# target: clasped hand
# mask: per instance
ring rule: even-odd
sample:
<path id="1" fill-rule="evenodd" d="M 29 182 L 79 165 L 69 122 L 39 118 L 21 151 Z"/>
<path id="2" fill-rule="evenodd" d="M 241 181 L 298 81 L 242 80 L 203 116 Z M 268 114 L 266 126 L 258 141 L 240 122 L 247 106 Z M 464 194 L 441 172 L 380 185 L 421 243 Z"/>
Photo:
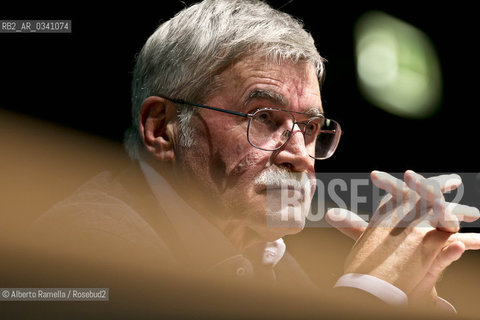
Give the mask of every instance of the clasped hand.
<path id="1" fill-rule="evenodd" d="M 443 175 L 426 179 L 413 171 L 406 171 L 403 181 L 383 172 L 375 171 L 371 173 L 371 181 L 379 188 L 387 192 L 368 224 L 354 213 L 340 208 L 330 209 L 326 215 L 327 221 L 345 234 L 357 241 L 345 263 L 345 273 L 353 273 L 368 274 L 389 282 L 407 294 L 410 303 L 435 303 L 437 299 L 435 285 L 441 274 L 452 262 L 458 260 L 467 249 L 480 249 L 480 234 L 470 233 L 458 233 L 461 221 L 472 222 L 480 217 L 479 209 L 464 205 L 446 202 L 443 194 L 459 187 L 462 182 L 458 175 Z"/>

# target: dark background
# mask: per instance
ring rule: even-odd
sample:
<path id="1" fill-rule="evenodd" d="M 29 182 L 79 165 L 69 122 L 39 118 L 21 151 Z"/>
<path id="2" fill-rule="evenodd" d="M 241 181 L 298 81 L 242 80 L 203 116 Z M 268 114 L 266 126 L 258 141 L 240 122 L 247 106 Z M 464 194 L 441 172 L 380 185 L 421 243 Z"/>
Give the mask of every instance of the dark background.
<path id="1" fill-rule="evenodd" d="M 479 72 L 476 45 L 478 40 L 476 10 L 457 2 L 451 6 L 435 5 L 424 6 L 414 2 L 348 4 L 343 2 L 327 3 L 296 0 L 281 9 L 303 20 L 307 29 L 313 34 L 320 53 L 328 60 L 326 81 L 323 88 L 324 105 L 330 117 L 339 120 L 345 132 L 338 151 L 333 158 L 318 164 L 318 171 L 369 171 L 373 169 L 401 172 L 408 168 L 423 172 L 477 172 L 477 83 L 476 76 Z M 160 22 L 165 20 L 184 7 L 184 3 L 173 0 L 147 6 L 126 4 L 105 8 L 83 6 L 25 7 L 15 10 L 1 9 L 1 19 L 71 19 L 73 32 L 69 34 L 0 34 L 0 108 L 11 110 L 118 141 L 122 140 L 124 131 L 130 120 L 130 81 L 135 55 Z M 443 74 L 443 104 L 440 112 L 430 118 L 422 120 L 410 120 L 391 115 L 371 105 L 359 94 L 356 83 L 353 49 L 353 30 L 356 19 L 367 10 L 382 10 L 419 28 L 429 35 L 438 53 Z M 270 1 L 273 7 L 279 7 L 288 0 Z"/>
<path id="2" fill-rule="evenodd" d="M 476 10 L 460 2 L 450 6 L 422 6 L 414 2 L 379 3 L 371 1 L 354 4 L 339 2 L 316 3 L 309 1 L 270 0 L 270 4 L 301 19 L 314 38 L 321 55 L 327 59 L 326 80 L 322 89 L 324 107 L 330 117 L 340 122 L 345 133 L 334 157 L 316 164 L 317 172 L 369 172 L 374 169 L 400 173 L 408 169 L 431 175 L 445 172 L 468 173 L 479 172 L 477 157 L 477 91 L 479 68 L 476 48 L 478 40 Z M 130 85 L 135 56 L 157 26 L 194 1 L 169 0 L 153 5 L 117 5 L 113 7 L 62 5 L 49 6 L 43 5 L 0 8 L 0 19 L 72 19 L 72 34 L 0 34 L 0 116 L 13 113 L 27 117 L 15 122 L 8 118 L 0 119 L 12 129 L 6 134 L 0 130 L 0 142 L 7 141 L 23 149 L 17 158 L 12 151 L 4 148 L 3 164 L 2 177 L 7 176 L 4 195 L 27 193 L 32 197 L 40 187 L 46 192 L 37 196 L 39 213 L 66 196 L 90 177 L 109 165 L 109 160 L 77 177 L 69 173 L 35 168 L 37 159 L 49 163 L 62 152 L 69 159 L 78 161 L 69 164 L 75 172 L 79 166 L 84 167 L 103 147 L 98 146 L 92 152 L 72 149 L 85 143 L 56 129 L 62 127 L 115 143 L 119 151 L 125 129 L 130 126 Z M 368 103 L 358 91 L 355 70 L 353 31 L 358 17 L 371 10 L 379 10 L 398 18 L 420 29 L 430 37 L 439 57 L 443 78 L 443 98 L 439 111 L 428 119 L 414 120 L 392 115 Z M 467 174 L 470 179 L 466 189 L 476 193 L 463 201 L 471 205 L 478 205 L 480 185 L 473 174 Z M 43 127 L 48 123 L 58 126 L 19 136 L 33 125 L 24 119 L 41 119 Z M 33 138 L 44 134 L 43 140 L 53 144 L 60 138 L 72 148 L 58 147 L 59 151 L 44 147 Z M 52 176 L 57 189 L 41 187 L 42 182 Z M 13 189 L 11 179 L 20 187 Z M 18 165 L 12 171 L 10 161 Z M 78 154 L 91 153 L 90 158 Z M 34 185 L 33 180 L 42 181 Z"/>
<path id="3" fill-rule="evenodd" d="M 326 81 L 322 90 L 324 106 L 330 117 L 339 121 L 345 132 L 336 154 L 331 159 L 317 163 L 318 172 L 368 172 L 374 169 L 395 172 L 411 169 L 421 172 L 478 172 L 477 150 L 478 66 L 477 50 L 478 34 L 477 9 L 458 1 L 447 5 L 427 5 L 417 2 L 364 2 L 354 4 L 338 1 L 320 2 L 295 0 L 281 9 L 303 20 L 306 28 L 313 34 L 320 53 L 328 60 Z M 193 1 L 170 0 L 153 5 L 129 3 L 107 7 L 84 5 L 28 6 L 22 3 L 16 8 L 0 8 L 0 19 L 71 19 L 73 32 L 69 34 L 0 34 L 0 117 L 9 114 L 0 124 L 8 124 L 7 138 L 1 136 L 5 131 L 0 128 L 0 140 L 16 144 L 28 143 L 22 146 L 5 150 L 0 144 L 1 194 L 8 201 L 0 201 L 0 211 L 19 217 L 21 212 L 41 212 L 70 193 L 99 170 L 97 164 L 76 175 L 79 168 L 86 169 L 92 156 L 100 158 L 103 144 L 97 144 L 90 156 L 73 149 L 84 140 L 76 140 L 59 128 L 64 127 L 88 134 L 89 139 L 98 137 L 117 143 L 122 141 L 124 131 L 130 124 L 130 84 L 135 55 L 156 27 Z M 357 17 L 370 10 L 380 10 L 413 25 L 426 33 L 431 39 L 439 57 L 443 76 L 443 100 L 440 112 L 425 120 L 409 120 L 389 114 L 368 103 L 358 92 L 355 71 L 353 32 Z M 315 280 L 336 279 L 337 274 L 317 274 L 318 266 L 326 261 L 317 246 L 336 243 L 347 253 L 352 241 L 342 238 L 332 241 L 333 230 L 309 228 L 302 233 L 304 237 L 289 240 L 288 246 L 309 273 L 317 275 Z M 459 309 L 475 306 L 476 292 L 480 277 L 473 278 L 467 284 L 459 278 L 472 268 L 477 274 L 478 252 L 469 252 L 459 265 L 451 267 L 452 273 L 442 282 L 443 292 Z M 76 170 L 60 171 L 49 160 L 65 155 Z M 344 254 L 331 256 L 331 263 L 341 272 Z M 39 125 L 28 118 L 39 119 L 45 128 L 24 134 L 30 125 Z M 64 143 L 58 148 L 43 148 L 45 141 L 59 139 Z M 268 1 L 277 9 L 288 0 Z M 11 113 L 28 116 L 19 118 L 17 123 L 10 120 Z M 22 201 L 9 201 L 11 197 L 26 195 Z M 466 292 L 466 299 L 455 296 L 452 292 Z M 39 169 L 35 164 L 39 159 L 48 164 Z M 48 188 L 43 185 L 45 179 L 53 185 Z M 104 159 L 101 165 L 110 165 L 109 159 Z M 304 245 L 306 240 L 311 244 L 308 248 Z M 461 283 L 462 289 L 454 286 Z"/>

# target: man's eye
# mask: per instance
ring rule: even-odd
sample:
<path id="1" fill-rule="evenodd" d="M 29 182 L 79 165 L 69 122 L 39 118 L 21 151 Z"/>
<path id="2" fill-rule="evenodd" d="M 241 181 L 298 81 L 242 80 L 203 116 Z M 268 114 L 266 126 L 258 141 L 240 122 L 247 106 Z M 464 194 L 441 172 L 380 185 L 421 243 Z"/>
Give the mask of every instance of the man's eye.
<path id="1" fill-rule="evenodd" d="M 310 123 L 306 126 L 305 130 L 305 134 L 310 135 L 315 135 L 317 132 L 319 127 L 317 123 Z"/>
<path id="2" fill-rule="evenodd" d="M 272 118 L 270 113 L 266 111 L 261 111 L 263 112 L 258 112 L 255 116 L 255 120 L 258 122 L 262 123 L 266 123 L 272 120 L 270 119 Z"/>

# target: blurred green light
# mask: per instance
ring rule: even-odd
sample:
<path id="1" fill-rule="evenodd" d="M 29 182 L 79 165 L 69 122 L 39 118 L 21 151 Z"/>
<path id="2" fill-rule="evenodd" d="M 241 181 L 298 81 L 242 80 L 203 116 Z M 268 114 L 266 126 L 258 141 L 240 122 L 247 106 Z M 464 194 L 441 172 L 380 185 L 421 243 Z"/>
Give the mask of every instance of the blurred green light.
<path id="1" fill-rule="evenodd" d="M 359 18 L 355 28 L 355 47 L 358 81 L 360 90 L 367 100 L 384 110 L 399 116 L 411 118 L 424 118 L 430 116 L 438 110 L 441 100 L 442 81 L 440 68 L 436 52 L 427 36 L 420 30 L 400 20 L 381 12 L 368 12 Z"/>

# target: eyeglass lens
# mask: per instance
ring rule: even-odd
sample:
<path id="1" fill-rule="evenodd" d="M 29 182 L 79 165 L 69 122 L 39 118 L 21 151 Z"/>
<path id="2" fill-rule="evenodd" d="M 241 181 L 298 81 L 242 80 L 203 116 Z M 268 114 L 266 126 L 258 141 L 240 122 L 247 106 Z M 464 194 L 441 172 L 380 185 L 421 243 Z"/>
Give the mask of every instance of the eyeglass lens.
<path id="1" fill-rule="evenodd" d="M 271 109 L 261 109 L 254 113 L 249 122 L 247 135 L 250 143 L 258 148 L 271 151 L 279 149 L 289 138 L 294 128 L 295 119 L 293 115 L 286 111 Z M 297 123 L 304 135 L 305 140 L 305 145 L 310 156 L 316 159 L 325 159 L 331 156 L 334 152 L 338 144 L 341 133 L 340 125 L 335 121 L 321 117 L 314 117 Z"/>

